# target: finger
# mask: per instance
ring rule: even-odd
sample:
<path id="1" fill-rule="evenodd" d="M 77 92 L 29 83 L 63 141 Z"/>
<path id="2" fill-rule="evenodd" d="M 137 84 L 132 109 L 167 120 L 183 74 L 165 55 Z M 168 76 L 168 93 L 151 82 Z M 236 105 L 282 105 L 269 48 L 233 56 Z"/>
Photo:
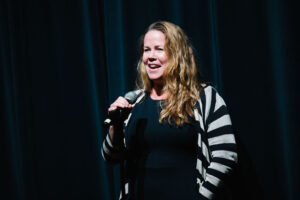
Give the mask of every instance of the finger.
<path id="1" fill-rule="evenodd" d="M 119 108 L 126 108 L 127 107 L 125 103 L 123 102 L 115 101 L 117 102 L 114 102 L 111 106 Z"/>
<path id="2" fill-rule="evenodd" d="M 117 100 L 117 102 L 119 102 L 125 106 L 126 107 L 130 106 L 129 105 L 129 102 L 123 97 L 120 96 Z"/>
<path id="3" fill-rule="evenodd" d="M 129 106 L 129 105 L 128 101 L 124 98 L 123 97 L 119 97 L 112 105 L 117 106 L 123 108 L 125 108 Z"/>
<path id="4" fill-rule="evenodd" d="M 114 111 L 119 107 L 114 106 L 110 106 L 108 110 L 108 112 L 110 112 Z"/>

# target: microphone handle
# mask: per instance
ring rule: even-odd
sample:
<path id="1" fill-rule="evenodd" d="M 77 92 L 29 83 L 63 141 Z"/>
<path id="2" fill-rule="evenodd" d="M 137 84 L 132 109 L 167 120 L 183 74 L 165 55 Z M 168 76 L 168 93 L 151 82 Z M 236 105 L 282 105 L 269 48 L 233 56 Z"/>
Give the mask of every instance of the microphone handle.
<path id="1" fill-rule="evenodd" d="M 103 124 L 106 128 L 107 127 L 114 124 L 114 123 L 122 121 L 122 123 L 125 119 L 125 116 L 129 114 L 129 110 L 128 108 L 122 109 L 123 108 L 119 108 L 114 111 L 110 113 L 109 114 L 108 118 L 106 119 L 105 120 Z"/>

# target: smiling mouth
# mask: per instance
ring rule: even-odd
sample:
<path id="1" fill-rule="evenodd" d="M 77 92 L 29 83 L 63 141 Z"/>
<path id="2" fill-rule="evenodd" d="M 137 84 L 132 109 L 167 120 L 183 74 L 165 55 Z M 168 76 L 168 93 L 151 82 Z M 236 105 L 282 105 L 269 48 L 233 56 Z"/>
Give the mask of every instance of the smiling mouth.
<path id="1" fill-rule="evenodd" d="M 159 66 L 161 65 L 156 65 L 152 64 L 147 66 L 149 66 L 149 68 L 154 69 L 161 67 Z"/>

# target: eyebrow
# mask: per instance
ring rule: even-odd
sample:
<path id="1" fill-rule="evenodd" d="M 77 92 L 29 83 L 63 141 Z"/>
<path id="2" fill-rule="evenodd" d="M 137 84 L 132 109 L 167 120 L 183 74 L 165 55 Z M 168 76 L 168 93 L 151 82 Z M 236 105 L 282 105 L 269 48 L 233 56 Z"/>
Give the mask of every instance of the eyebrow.
<path id="1" fill-rule="evenodd" d="M 153 47 L 164 47 L 164 45 L 156 45 Z M 151 48 L 149 46 L 145 46 L 142 48 Z"/>

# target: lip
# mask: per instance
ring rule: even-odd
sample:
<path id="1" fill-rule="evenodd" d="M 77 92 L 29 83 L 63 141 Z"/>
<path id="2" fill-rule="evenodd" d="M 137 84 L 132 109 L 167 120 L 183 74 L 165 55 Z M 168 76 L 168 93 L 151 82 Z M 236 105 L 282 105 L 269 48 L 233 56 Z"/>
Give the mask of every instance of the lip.
<path id="1" fill-rule="evenodd" d="M 148 64 L 147 67 L 151 69 L 156 69 L 161 67 L 161 65 L 153 64 Z"/>

